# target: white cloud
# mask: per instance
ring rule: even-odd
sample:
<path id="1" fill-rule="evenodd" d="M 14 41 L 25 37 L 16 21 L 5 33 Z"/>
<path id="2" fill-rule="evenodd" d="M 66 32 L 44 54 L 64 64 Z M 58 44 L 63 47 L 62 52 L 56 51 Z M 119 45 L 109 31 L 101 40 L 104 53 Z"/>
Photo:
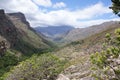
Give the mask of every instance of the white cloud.
<path id="1" fill-rule="evenodd" d="M 68 25 L 76 27 L 84 27 L 97 24 L 110 20 L 108 19 L 105 20 L 103 19 L 94 20 L 94 18 L 96 18 L 105 14 L 108 14 L 113 12 L 109 9 L 109 8 L 105 6 L 101 3 L 100 2 L 96 4 L 89 6 L 83 9 L 72 10 L 74 11 L 64 9 L 58 10 L 52 10 L 48 12 L 48 11 L 45 10 L 47 9 L 40 9 L 39 5 L 40 6 L 48 7 L 53 7 L 54 4 L 50 1 L 52 0 L 2 0 L 0 2 L 0 8 L 2 8 L 6 10 L 8 12 L 23 12 L 25 15 L 27 19 L 30 23 L 32 27 L 41 26 L 58 25 Z M 40 1 L 42 1 L 44 2 L 42 3 L 40 3 Z M 45 1 L 47 2 L 46 4 L 44 1 Z"/>
<path id="2" fill-rule="evenodd" d="M 49 7 L 53 5 L 52 4 L 51 0 L 33 0 L 33 2 L 39 6 Z"/>
<path id="3" fill-rule="evenodd" d="M 97 3 L 97 4 L 87 7 L 88 8 L 73 11 L 67 10 L 63 10 L 51 11 L 47 13 L 42 13 L 42 15 L 37 15 L 36 20 L 38 17 L 38 21 L 36 23 L 34 20 L 34 24 L 37 24 L 35 23 L 39 24 L 39 20 L 41 25 L 46 25 L 44 26 L 49 25 L 70 25 L 76 27 L 80 27 L 89 26 L 85 24 L 87 23 L 88 25 L 88 21 L 89 23 L 92 19 L 92 18 L 103 15 L 104 14 L 111 13 L 112 11 L 107 8 L 109 7 L 104 7 L 102 3 Z M 84 22 L 82 21 L 83 19 L 84 21 Z M 98 23 L 100 23 L 99 20 Z M 91 20 L 86 20 L 89 19 Z M 95 20 L 94 23 L 95 25 Z"/>
<path id="4" fill-rule="evenodd" d="M 33 13 L 34 14 L 36 11 L 39 11 L 39 9 L 38 6 L 36 6 L 31 0 L 19 0 L 19 1 L 18 0 L 9 0 L 9 2 L 7 2 L 8 0 L 3 0 L 0 2 L 0 8 L 2 8 L 6 10 L 6 12 L 22 12 L 26 14 L 26 13 L 30 13 L 30 14 Z M 6 1 L 5 3 L 4 1 Z M 3 1 L 3 2 L 2 2 Z"/>
<path id="5" fill-rule="evenodd" d="M 55 4 L 54 3 L 53 8 L 62 8 L 66 7 L 66 4 L 62 2 L 59 2 Z"/>
<path id="6" fill-rule="evenodd" d="M 89 6 L 86 8 L 78 10 L 73 12 L 73 15 L 75 15 L 77 19 L 78 17 L 79 21 L 81 19 L 91 19 L 91 18 L 99 16 L 104 14 L 111 13 L 111 10 L 107 8 L 109 7 L 102 6 L 104 5 L 101 3 L 97 3 L 97 4 Z"/>
<path id="7" fill-rule="evenodd" d="M 77 27 L 75 28 L 80 28 L 78 27 L 82 28 L 91 26 L 96 25 L 98 25 L 104 22 L 113 21 L 120 21 L 120 19 L 119 18 L 116 18 L 112 19 L 102 19 L 94 20 L 82 21 L 78 23 L 80 24 L 77 24 L 81 26 L 75 26 Z"/>

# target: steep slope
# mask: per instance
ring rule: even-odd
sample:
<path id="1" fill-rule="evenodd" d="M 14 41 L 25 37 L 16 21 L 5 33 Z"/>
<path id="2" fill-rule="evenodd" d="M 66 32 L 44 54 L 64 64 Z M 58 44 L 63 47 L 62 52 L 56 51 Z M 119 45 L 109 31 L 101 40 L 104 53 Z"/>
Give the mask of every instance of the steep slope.
<path id="1" fill-rule="evenodd" d="M 33 53 L 36 53 L 40 51 L 41 52 L 42 50 L 50 48 L 50 45 L 48 44 L 52 44 L 49 41 L 45 40 L 43 35 L 39 35 L 31 28 L 29 24 L 26 20 L 24 14 L 20 13 L 14 13 L 6 14 L 5 15 L 4 10 L 0 10 L 0 35 L 9 42 L 10 46 L 10 48 L 17 50 L 25 54 L 29 55 Z"/>
<path id="2" fill-rule="evenodd" d="M 47 27 L 38 27 L 34 28 L 38 33 L 42 33 L 43 34 L 47 37 L 53 39 L 55 41 L 60 41 L 60 38 L 61 40 L 66 33 L 67 35 L 67 32 L 74 29 L 74 27 L 68 26 L 51 26 Z"/>
<path id="3" fill-rule="evenodd" d="M 10 44 L 11 42 L 11 46 L 12 48 L 15 44 L 16 42 L 17 44 L 18 38 L 18 31 L 17 30 L 11 21 L 10 21 L 6 15 L 5 16 L 4 10 L 0 10 L 0 32 L 1 40 L 2 40 L 6 39 Z"/>
<path id="4" fill-rule="evenodd" d="M 68 42 L 79 40 L 81 40 L 96 34 L 102 32 L 111 28 L 112 30 L 112 28 L 116 28 L 116 27 L 120 26 L 119 22 L 115 21 L 109 21 L 111 22 L 106 22 L 99 25 L 95 25 L 87 28 L 80 28 L 74 29 L 70 31 L 69 32 L 64 38 L 63 40 L 67 41 Z"/>

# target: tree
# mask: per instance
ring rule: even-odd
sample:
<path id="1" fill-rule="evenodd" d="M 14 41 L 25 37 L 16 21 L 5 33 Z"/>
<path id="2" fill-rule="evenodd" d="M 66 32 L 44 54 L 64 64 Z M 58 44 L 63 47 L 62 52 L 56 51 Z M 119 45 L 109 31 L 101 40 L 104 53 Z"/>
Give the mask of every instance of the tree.
<path id="1" fill-rule="evenodd" d="M 107 80 L 119 80 L 120 78 L 120 29 L 116 29 L 115 32 L 114 36 L 112 38 L 111 36 L 108 32 L 106 35 L 106 40 L 105 44 L 107 45 L 103 45 L 106 47 L 104 47 L 105 49 L 103 51 L 99 52 L 97 52 L 91 55 L 91 62 L 95 65 L 96 65 L 98 69 L 96 70 L 103 71 L 102 76 L 103 79 L 105 80 L 109 79 Z M 99 76 L 98 74 L 97 76 Z"/>
<path id="2" fill-rule="evenodd" d="M 111 0 L 112 2 L 112 6 L 109 8 L 113 10 L 113 14 L 114 13 L 120 17 L 120 0 Z"/>

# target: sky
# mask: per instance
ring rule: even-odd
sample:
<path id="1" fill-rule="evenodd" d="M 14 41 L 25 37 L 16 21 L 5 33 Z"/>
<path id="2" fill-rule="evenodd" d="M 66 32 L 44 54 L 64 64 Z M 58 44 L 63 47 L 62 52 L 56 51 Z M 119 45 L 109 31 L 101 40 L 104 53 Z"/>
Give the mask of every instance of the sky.
<path id="1" fill-rule="evenodd" d="M 30 23 L 31 27 L 38 27 L 38 26 L 42 27 L 57 26 L 61 26 L 66 25 L 78 28 L 82 28 L 94 25 L 100 24 L 107 21 L 118 21 L 119 19 L 119 17 L 113 14 L 111 9 L 110 11 L 109 7 L 111 6 L 111 0 L 0 0 L 0 9 L 4 9 L 6 13 L 21 12 L 25 14 L 25 16 Z"/>

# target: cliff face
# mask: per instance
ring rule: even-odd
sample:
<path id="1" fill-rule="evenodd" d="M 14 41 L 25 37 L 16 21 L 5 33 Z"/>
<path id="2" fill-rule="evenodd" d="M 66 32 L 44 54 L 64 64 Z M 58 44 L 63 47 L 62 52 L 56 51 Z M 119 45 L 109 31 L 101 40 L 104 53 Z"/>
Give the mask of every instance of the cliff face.
<path id="1" fill-rule="evenodd" d="M 15 13 L 5 14 L 4 10 L 0 10 L 0 39 L 3 40 L 3 39 L 5 40 L 10 44 L 10 48 L 17 50 L 25 54 L 28 54 L 37 53 L 37 51 L 39 52 L 43 50 L 44 49 L 50 48 L 49 43 L 48 45 L 49 41 L 46 40 L 44 43 L 44 39 L 45 40 L 43 36 L 38 35 L 30 26 L 28 21 L 26 19 L 24 15 L 25 14 L 19 13 Z"/>
<path id="2" fill-rule="evenodd" d="M 18 34 L 17 30 L 14 25 L 11 21 L 10 19 L 9 21 L 9 19 L 4 12 L 4 10 L 0 10 L 0 35 L 6 39 L 10 44 L 11 42 L 11 47 L 12 47 L 17 43 L 19 35 L 18 37 Z"/>

